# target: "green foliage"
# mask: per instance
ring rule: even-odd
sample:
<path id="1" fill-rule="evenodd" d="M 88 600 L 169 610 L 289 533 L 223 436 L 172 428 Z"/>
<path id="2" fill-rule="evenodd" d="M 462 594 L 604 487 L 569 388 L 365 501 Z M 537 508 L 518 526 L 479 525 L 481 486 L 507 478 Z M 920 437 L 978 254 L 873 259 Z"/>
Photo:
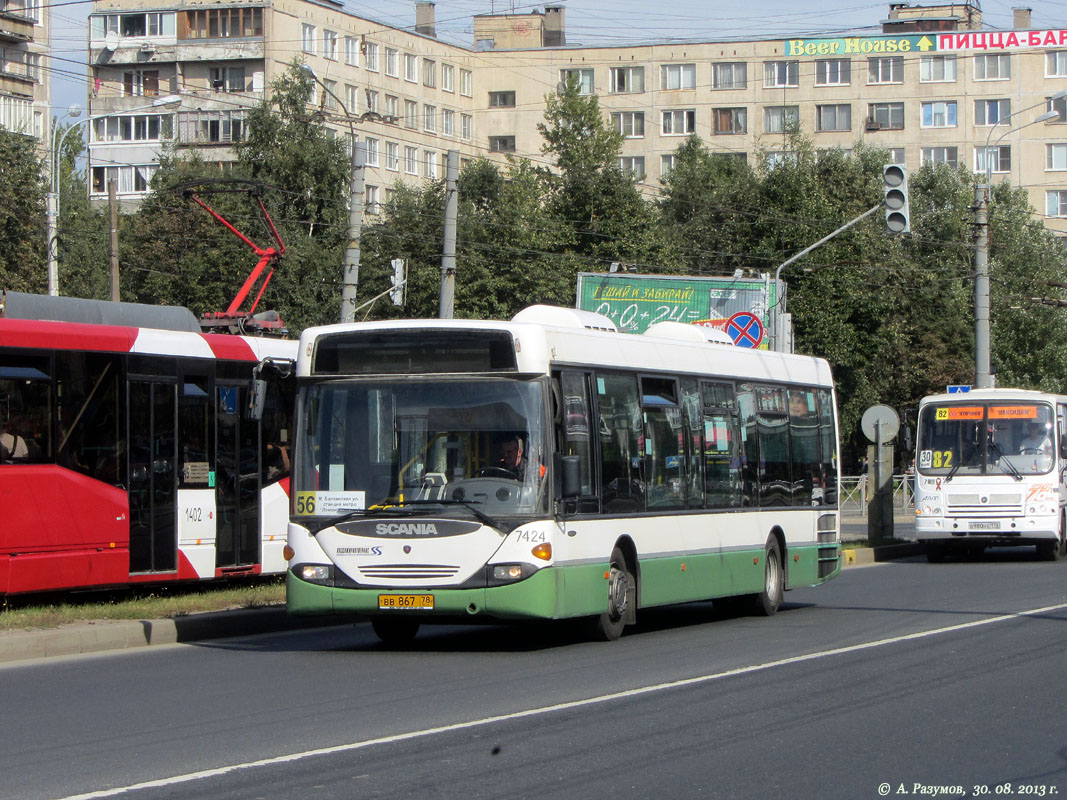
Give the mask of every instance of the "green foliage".
<path id="1" fill-rule="evenodd" d="M 3 165 L 3 178 L 0 182 L 0 287 L 25 292 L 42 292 L 47 288 L 46 249 L 46 197 L 48 189 L 44 166 L 35 151 L 35 140 L 31 137 L 0 129 L 0 161 Z"/>

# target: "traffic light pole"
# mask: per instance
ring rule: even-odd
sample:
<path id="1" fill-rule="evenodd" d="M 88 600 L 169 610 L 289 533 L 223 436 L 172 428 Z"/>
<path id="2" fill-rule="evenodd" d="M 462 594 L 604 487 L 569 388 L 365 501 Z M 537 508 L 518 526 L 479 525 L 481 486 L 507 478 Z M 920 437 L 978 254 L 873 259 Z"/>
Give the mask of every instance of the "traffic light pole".
<path id="1" fill-rule="evenodd" d="M 988 255 L 989 249 L 988 198 L 989 186 L 976 186 L 975 195 L 975 222 L 976 236 L 975 259 L 975 296 L 974 300 L 975 326 L 975 388 L 992 388 L 990 341 L 990 291 Z"/>

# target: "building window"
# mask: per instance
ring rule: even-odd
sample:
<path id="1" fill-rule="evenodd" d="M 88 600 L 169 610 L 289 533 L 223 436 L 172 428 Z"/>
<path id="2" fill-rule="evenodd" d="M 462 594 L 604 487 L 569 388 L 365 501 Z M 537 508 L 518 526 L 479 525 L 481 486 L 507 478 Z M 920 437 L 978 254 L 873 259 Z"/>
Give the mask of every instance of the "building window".
<path id="1" fill-rule="evenodd" d="M 975 80 L 1007 80 L 1011 78 L 1010 55 L 1006 54 L 985 54 L 974 56 Z"/>
<path id="2" fill-rule="evenodd" d="M 904 61 L 902 56 L 894 56 L 890 57 L 868 58 L 868 84 L 902 83 L 904 79 Z"/>
<path id="3" fill-rule="evenodd" d="M 379 140 L 375 138 L 367 137 L 365 139 L 366 161 L 366 165 L 377 167 L 379 164 Z"/>
<path id="4" fill-rule="evenodd" d="M 1059 98 L 1052 101 L 1050 97 L 1047 110 L 1054 111 L 1059 115 L 1057 119 L 1048 120 L 1050 124 L 1057 124 L 1067 122 L 1067 98 Z"/>
<path id="5" fill-rule="evenodd" d="M 364 197 L 365 203 L 365 211 L 369 214 L 377 214 L 380 212 L 379 193 L 379 187 L 372 185 L 365 186 L 365 193 Z"/>
<path id="6" fill-rule="evenodd" d="M 302 26 L 302 51 L 306 54 L 314 55 L 316 51 L 316 40 L 315 38 L 316 30 L 315 26 L 304 23 Z"/>
<path id="7" fill-rule="evenodd" d="M 887 163 L 901 165 L 906 165 L 905 154 L 905 148 L 888 148 L 889 162 Z"/>
<path id="8" fill-rule="evenodd" d="M 868 116 L 865 126 L 867 131 L 884 130 L 904 130 L 904 103 L 895 103 L 873 103 L 868 105 Z"/>
<path id="9" fill-rule="evenodd" d="M 975 171 L 981 173 L 988 171 L 992 173 L 999 173 L 1011 172 L 1011 149 L 1009 145 L 981 147 L 975 147 Z"/>
<path id="10" fill-rule="evenodd" d="M 405 113 L 404 115 L 405 127 L 413 129 L 417 127 L 418 123 L 417 118 L 417 102 L 412 100 L 404 100 Z"/>
<path id="11" fill-rule="evenodd" d="M 399 52 L 394 48 L 386 47 L 384 51 L 384 71 L 387 76 L 397 78 L 399 77 Z"/>
<path id="12" fill-rule="evenodd" d="M 766 61 L 764 65 L 764 88 L 779 88 L 798 87 L 799 66 L 797 61 Z"/>
<path id="13" fill-rule="evenodd" d="M 418 80 L 418 59 L 414 54 L 404 53 L 404 79 L 409 82 L 416 83 Z"/>
<path id="14" fill-rule="evenodd" d="M 137 96 L 154 97 L 159 95 L 159 70 L 131 70 L 123 73 L 123 96 Z"/>
<path id="15" fill-rule="evenodd" d="M 816 105 L 816 130 L 821 132 L 842 131 L 851 130 L 851 106 L 847 104 L 833 104 L 829 105 Z"/>
<path id="16" fill-rule="evenodd" d="M 1067 190 L 1046 191 L 1046 197 L 1047 215 L 1051 217 L 1063 217 L 1067 216 Z"/>
<path id="17" fill-rule="evenodd" d="M 491 136 L 489 139 L 489 148 L 491 152 L 501 152 L 512 153 L 516 151 L 516 145 L 515 136 Z"/>
<path id="18" fill-rule="evenodd" d="M 417 148 L 409 146 L 405 146 L 404 165 L 404 170 L 406 174 L 413 175 L 417 175 L 418 157 L 418 153 Z"/>
<path id="19" fill-rule="evenodd" d="M 958 167 L 958 148 L 954 146 L 945 146 L 941 147 L 925 147 L 921 149 L 921 166 L 942 164 L 946 164 L 954 169 Z"/>
<path id="20" fill-rule="evenodd" d="M 465 140 L 471 140 L 473 133 L 473 117 L 468 114 L 461 114 L 461 138 Z"/>
<path id="21" fill-rule="evenodd" d="M 215 118 L 209 119 L 200 119 L 196 136 L 198 142 L 224 144 L 243 140 L 244 122 L 242 117 L 233 115 L 232 112 L 219 112 Z"/>
<path id="22" fill-rule="evenodd" d="M 436 133 L 437 129 L 437 106 L 430 104 L 423 104 L 423 130 L 430 133 Z"/>
<path id="23" fill-rule="evenodd" d="M 337 99 L 337 81 L 325 79 L 323 81 L 324 89 L 323 108 L 330 111 L 335 111 L 339 110 Z"/>
<path id="24" fill-rule="evenodd" d="M 935 102 L 925 102 L 921 104 L 921 128 L 934 128 L 957 127 L 957 103 L 953 101 L 937 101 Z"/>
<path id="25" fill-rule="evenodd" d="M 644 112 L 615 112 L 610 115 L 614 129 L 625 138 L 643 138 L 645 134 L 644 116 Z"/>
<path id="26" fill-rule="evenodd" d="M 955 82 L 957 78 L 957 55 L 921 55 L 920 60 L 920 82 Z"/>
<path id="27" fill-rule="evenodd" d="M 399 100 L 398 96 L 386 94 L 384 101 L 384 115 L 389 118 L 393 119 L 394 121 L 399 120 L 400 115 L 399 108 Z"/>
<path id="28" fill-rule="evenodd" d="M 396 142 L 387 141 L 385 145 L 385 168 L 390 171 L 399 171 L 399 144 Z"/>
<path id="29" fill-rule="evenodd" d="M 679 109 L 677 110 L 666 110 L 662 112 L 662 126 L 661 130 L 663 135 L 688 135 L 695 132 L 695 109 Z"/>
<path id="30" fill-rule="evenodd" d="M 379 72 L 379 44 L 370 41 L 364 43 L 363 51 L 365 68 L 369 71 L 375 72 Z"/>
<path id="31" fill-rule="evenodd" d="M 489 93 L 489 108 L 514 108 L 516 104 L 516 93 L 513 91 L 498 91 Z"/>
<path id="32" fill-rule="evenodd" d="M 1067 143 L 1046 144 L 1046 170 L 1058 171 L 1067 170 Z"/>
<path id="33" fill-rule="evenodd" d="M 428 88 L 436 88 L 437 80 L 437 64 L 435 60 L 423 58 L 422 62 L 423 68 L 423 85 Z"/>
<path id="34" fill-rule="evenodd" d="M 993 100 L 975 100 L 975 126 L 995 126 L 1011 115 L 1011 104 L 1010 99 L 997 99 Z"/>
<path id="35" fill-rule="evenodd" d="M 115 142 L 160 141 L 165 137 L 165 125 L 170 123 L 171 115 L 117 115 L 93 120 L 93 142 Z"/>
<path id="36" fill-rule="evenodd" d="M 792 151 L 770 151 L 765 154 L 764 163 L 768 169 L 773 169 L 780 165 L 788 164 L 792 164 L 796 162 L 796 153 Z"/>
<path id="37" fill-rule="evenodd" d="M 436 180 L 438 176 L 437 159 L 437 155 L 435 151 L 423 150 L 423 177 L 429 179 Z"/>
<path id="38" fill-rule="evenodd" d="M 743 62 L 724 62 L 712 64 L 712 89 L 747 89 L 747 64 Z"/>
<path id="39" fill-rule="evenodd" d="M 460 68 L 460 95 L 467 97 L 471 97 L 473 92 L 473 79 L 471 70 L 464 69 Z"/>
<path id="40" fill-rule="evenodd" d="M 815 86 L 837 86 L 851 84 L 851 62 L 847 59 L 827 59 L 816 61 Z"/>
<path id="41" fill-rule="evenodd" d="M 661 155 L 660 164 L 660 173 L 661 179 L 669 175 L 674 169 L 676 157 L 674 154 Z"/>
<path id="42" fill-rule="evenodd" d="M 365 89 L 366 108 L 366 112 L 375 113 L 379 112 L 378 104 L 379 94 L 377 90 Z"/>
<path id="43" fill-rule="evenodd" d="M 347 112 L 354 115 L 359 113 L 359 89 L 356 85 L 345 84 L 345 107 Z"/>
<path id="44" fill-rule="evenodd" d="M 116 14 L 90 16 L 91 39 L 104 39 L 108 33 L 113 33 L 121 38 L 175 37 L 176 13 L 151 12 Z M 186 21 L 196 23 L 188 25 L 190 38 L 208 38 L 233 37 L 247 35 L 262 35 L 261 9 L 254 10 L 260 12 L 258 33 L 243 33 L 242 23 L 247 19 L 247 25 L 251 27 L 255 16 L 250 9 L 244 9 L 245 15 L 240 14 L 241 9 L 225 9 L 211 14 L 204 12 L 187 12 Z M 10 4 L 3 4 L 0 9 L 18 13 Z"/>
<path id="45" fill-rule="evenodd" d="M 747 132 L 747 109 L 743 107 L 733 108 L 712 108 L 713 134 L 742 134 Z"/>
<path id="46" fill-rule="evenodd" d="M 661 90 L 695 89 L 696 81 L 696 64 L 670 64 L 661 66 Z"/>
<path id="47" fill-rule="evenodd" d="M 645 178 L 645 160 L 643 156 L 620 156 L 617 160 L 618 168 L 625 174 L 629 175 L 635 180 L 640 181 Z"/>
<path id="48" fill-rule="evenodd" d="M 92 193 L 98 195 L 107 193 L 107 183 L 113 179 L 117 185 L 116 189 L 118 195 L 142 194 L 148 191 L 151 179 L 159 166 L 154 164 L 146 165 L 97 167 L 92 167 Z"/>
<path id="49" fill-rule="evenodd" d="M 346 36 L 344 40 L 344 54 L 345 64 L 349 66 L 358 67 L 360 62 L 360 40 L 356 37 Z"/>
<path id="50" fill-rule="evenodd" d="M 1053 51 L 1046 53 L 1045 68 L 1045 77 L 1067 77 L 1067 51 Z"/>
<path id="51" fill-rule="evenodd" d="M 617 67 L 611 69 L 609 92 L 615 93 L 641 93 L 645 91 L 644 83 L 645 67 Z"/>
<path id="52" fill-rule="evenodd" d="M 443 91 L 450 92 L 454 92 L 455 90 L 454 81 L 455 69 L 453 65 L 447 64 L 441 64 L 441 87 Z"/>
<path id="53" fill-rule="evenodd" d="M 246 91 L 245 76 L 245 71 L 243 67 L 215 67 L 209 69 L 209 86 L 216 92 L 222 92 L 233 93 Z"/>
<path id="54" fill-rule="evenodd" d="M 793 105 L 786 106 L 768 106 L 764 108 L 764 133 L 783 133 L 795 130 L 799 124 L 799 106 Z"/>
<path id="55" fill-rule="evenodd" d="M 322 53 L 323 57 L 329 60 L 337 60 L 337 33 L 330 30 L 323 30 L 323 48 Z"/>
<path id="56" fill-rule="evenodd" d="M 595 92 L 594 83 L 594 70 L 590 68 L 588 69 L 569 68 L 560 70 L 560 83 L 564 88 L 573 77 L 577 81 L 579 94 L 584 95 L 591 95 Z"/>

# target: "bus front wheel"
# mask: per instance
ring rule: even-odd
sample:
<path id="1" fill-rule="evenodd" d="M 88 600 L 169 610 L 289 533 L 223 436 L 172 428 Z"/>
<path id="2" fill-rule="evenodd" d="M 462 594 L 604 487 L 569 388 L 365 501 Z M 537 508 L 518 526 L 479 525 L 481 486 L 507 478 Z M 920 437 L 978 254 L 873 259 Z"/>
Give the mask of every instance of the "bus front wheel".
<path id="1" fill-rule="evenodd" d="M 620 637 L 627 623 L 631 621 L 635 613 L 636 595 L 636 581 L 621 549 L 615 546 L 611 554 L 607 577 L 608 583 L 608 599 L 607 610 L 595 618 L 594 631 L 597 638 L 604 641 L 614 641 Z"/>
<path id="2" fill-rule="evenodd" d="M 773 537 L 768 540 L 765 551 L 764 566 L 764 588 L 759 594 L 754 596 L 754 610 L 758 615 L 770 616 L 776 613 L 783 599 L 784 591 L 784 575 L 780 550 L 777 540 Z"/>

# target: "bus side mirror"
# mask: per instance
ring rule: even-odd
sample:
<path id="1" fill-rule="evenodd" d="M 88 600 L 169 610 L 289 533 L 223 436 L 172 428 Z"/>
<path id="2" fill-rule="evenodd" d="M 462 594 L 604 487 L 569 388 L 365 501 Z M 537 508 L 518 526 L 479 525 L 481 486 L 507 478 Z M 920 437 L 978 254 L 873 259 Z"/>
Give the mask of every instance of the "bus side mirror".
<path id="1" fill-rule="evenodd" d="M 249 399 L 246 411 L 246 418 L 253 421 L 261 421 L 264 410 L 267 392 L 267 381 L 260 379 L 254 379 L 251 383 L 249 390 Z"/>
<path id="2" fill-rule="evenodd" d="M 1060 459 L 1067 459 L 1067 434 L 1060 439 Z"/>
<path id="3" fill-rule="evenodd" d="M 575 498 L 580 496 L 582 492 L 581 480 L 580 457 L 575 455 L 562 456 L 561 463 L 562 482 L 561 491 L 561 497 L 566 498 Z"/>

